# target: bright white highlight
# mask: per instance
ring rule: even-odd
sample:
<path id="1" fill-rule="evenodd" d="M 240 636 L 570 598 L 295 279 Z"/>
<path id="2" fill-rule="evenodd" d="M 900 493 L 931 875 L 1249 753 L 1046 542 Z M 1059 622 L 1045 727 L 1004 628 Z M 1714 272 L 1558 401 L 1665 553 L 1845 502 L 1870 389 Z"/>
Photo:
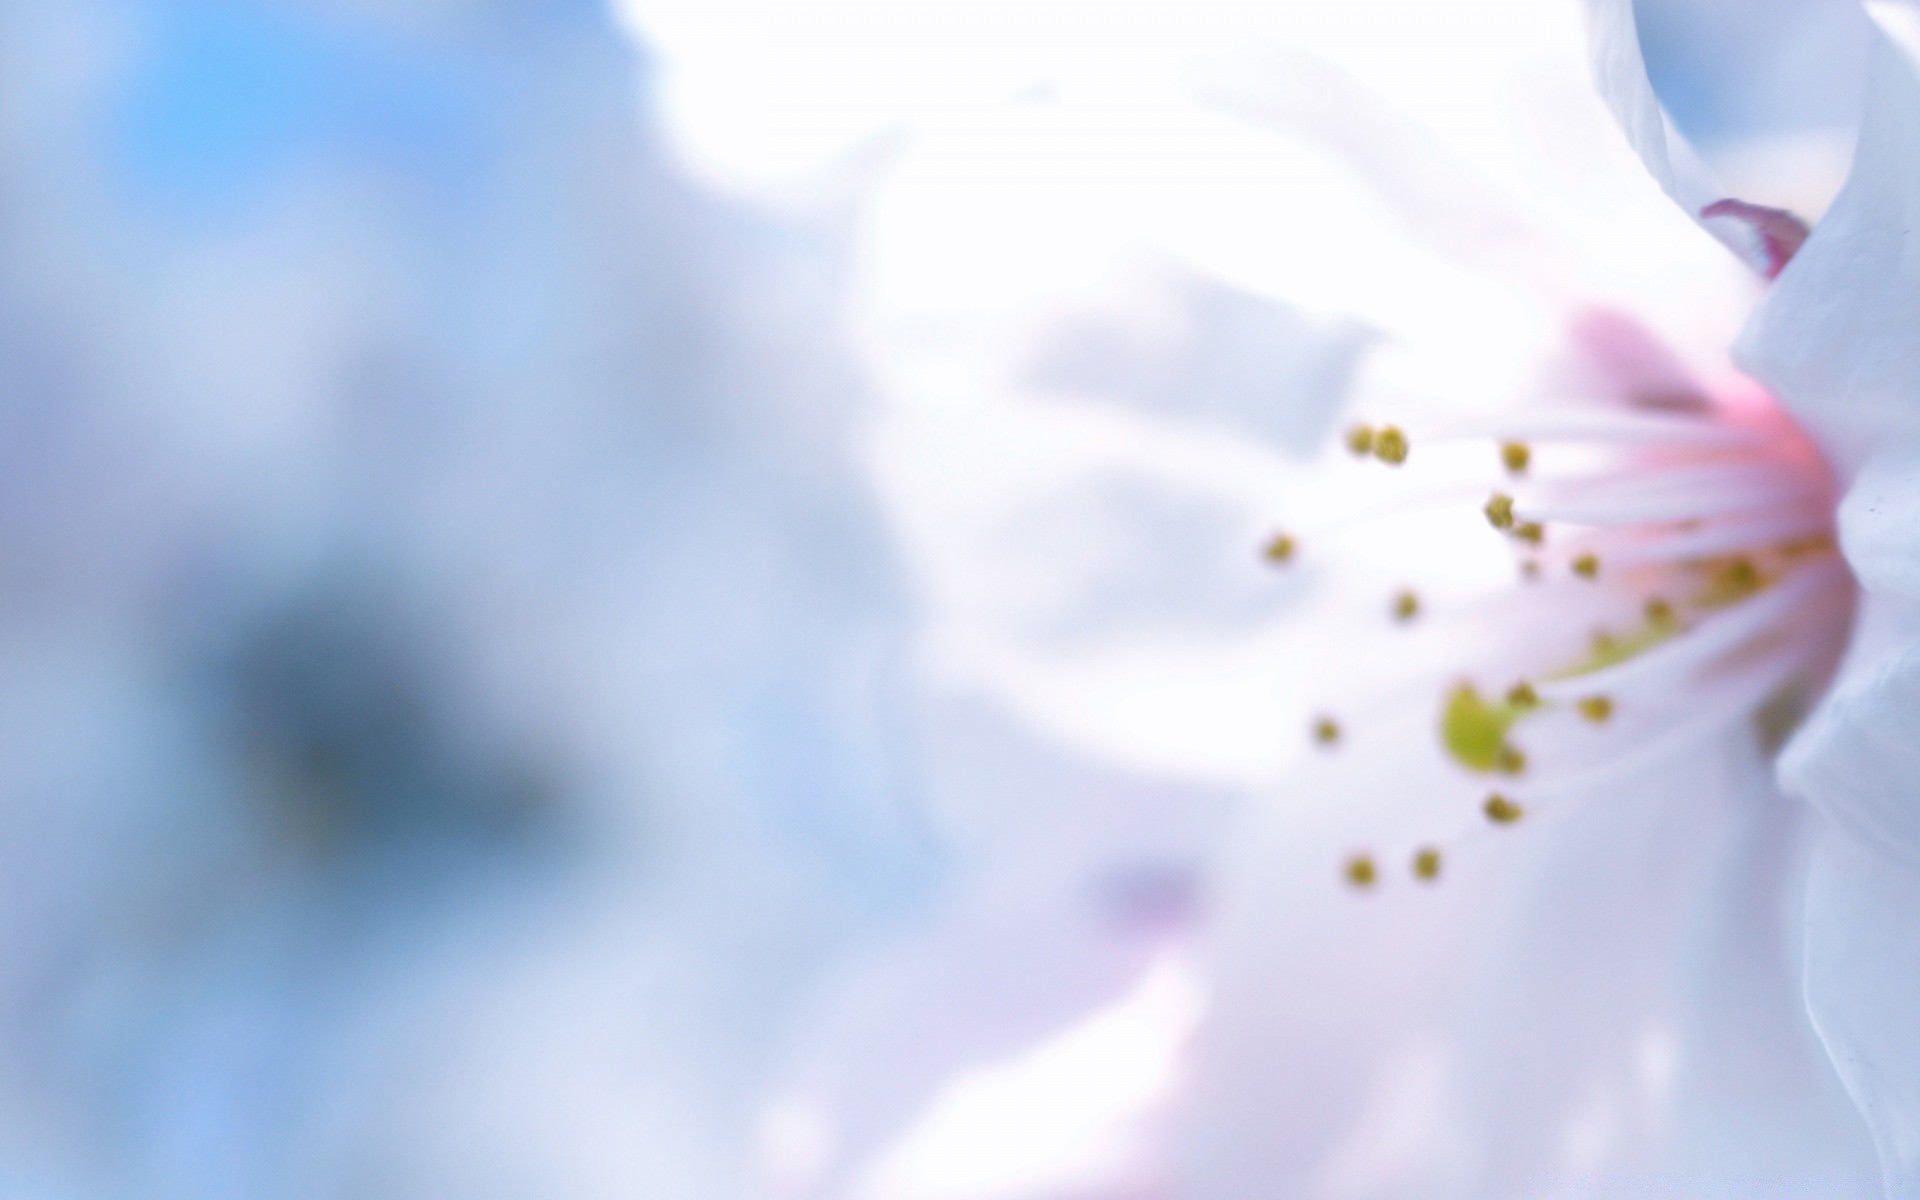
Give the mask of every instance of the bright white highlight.
<path id="1" fill-rule="evenodd" d="M 918 1121 L 871 1165 L 855 1194 L 862 1200 L 1018 1200 L 1119 1179 L 1136 1164 L 1144 1116 L 1177 1085 L 1181 1052 L 1203 1012 L 1203 996 L 1197 978 L 1176 954 L 1162 956 L 1125 997 L 1019 1057 L 979 1068 L 958 1077 L 932 1101 Z"/>

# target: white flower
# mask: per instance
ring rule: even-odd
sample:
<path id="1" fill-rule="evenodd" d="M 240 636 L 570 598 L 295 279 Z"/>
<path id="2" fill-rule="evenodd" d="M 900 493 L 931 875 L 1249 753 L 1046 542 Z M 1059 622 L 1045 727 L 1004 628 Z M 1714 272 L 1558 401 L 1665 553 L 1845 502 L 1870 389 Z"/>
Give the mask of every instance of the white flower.
<path id="1" fill-rule="evenodd" d="M 1917 882 L 1915 626 L 1920 295 L 1906 242 L 1920 199 L 1912 162 L 1920 105 L 1905 9 L 1877 10 L 1872 87 L 1850 181 L 1809 237 L 1768 203 L 1824 204 L 1829 186 L 1796 184 L 1758 144 L 1742 167 L 1764 190 L 1729 198 L 1670 126 L 1647 83 L 1627 4 L 1608 0 L 1592 10 L 1603 107 L 1583 76 L 1575 6 L 1287 5 L 1266 31 L 1294 47 L 1203 78 L 1208 102 L 1277 131 L 1267 145 L 1183 107 L 1168 80 L 1085 71 L 980 122 L 952 122 L 909 156 L 874 213 L 869 296 L 876 366 L 900 403 L 875 452 L 936 617 L 927 655 L 941 680 L 1082 765 L 1045 774 L 972 770 L 1043 812 L 983 836 L 976 890 L 925 943 L 854 985 L 782 1120 L 810 1131 L 794 1190 L 878 1197 L 1160 1193 L 1200 1196 L 1868 1195 L 1920 1187 Z M 1121 862 L 1191 862 L 1224 846 L 1198 896 L 1198 943 L 1121 937 L 1099 886 Z M 1089 761 L 1249 797 L 1250 814 L 1215 844 L 1210 803 L 1191 824 L 1139 822 L 1129 808 L 1047 804 L 1088 787 Z M 938 1164 L 987 1162 L 1045 1127 L 962 1119 L 1024 1079 L 1054 1104 L 1054 1158 L 960 1178 Z M 1255 510 L 1281 520 L 1270 590 L 1219 568 L 1213 542 Z M 1368 459 L 1290 467 L 1284 451 L 1331 421 L 1323 405 L 1350 391 Z M 1292 322 L 1296 362 L 1346 363 L 1357 329 L 1380 331 L 1357 376 L 1260 371 L 1247 351 Z M 1177 599 L 1114 620 L 1106 610 L 1151 548 L 1181 566 Z M 1142 1063 L 1132 1081 L 1073 1095 L 1071 1048 L 1118 1027 L 1110 1054 Z M 1221 282 L 1295 307 L 1260 310 L 1213 344 Z M 1774 785 L 1774 753 L 1809 707 L 1780 775 L 1846 833 L 1818 824 Z M 1250 378 L 1298 408 L 1290 427 L 1259 423 Z M 1193 1050 L 1179 1049 L 1195 1011 L 1169 977 L 1207 997 Z M 1150 244 L 1151 272 L 1116 270 L 1130 242 Z M 1243 601 L 1192 619 L 1203 590 Z M 978 759 L 1015 758 L 1004 741 L 975 740 Z M 1176 499 L 1208 516 L 1180 527 Z"/>

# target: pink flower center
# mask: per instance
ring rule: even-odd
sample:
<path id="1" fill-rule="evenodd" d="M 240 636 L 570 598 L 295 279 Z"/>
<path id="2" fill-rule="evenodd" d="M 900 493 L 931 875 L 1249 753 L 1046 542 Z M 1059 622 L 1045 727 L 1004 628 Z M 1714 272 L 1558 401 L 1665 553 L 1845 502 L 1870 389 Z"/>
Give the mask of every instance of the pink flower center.
<path id="1" fill-rule="evenodd" d="M 1829 677 L 1850 624 L 1855 588 L 1834 541 L 1835 485 L 1816 447 L 1770 396 L 1747 383 L 1714 395 L 1691 389 L 1620 395 L 1602 402 L 1521 410 L 1465 431 L 1487 439 L 1505 477 L 1481 511 L 1513 548 L 1520 592 L 1497 600 L 1503 633 L 1511 629 L 1512 655 L 1466 665 L 1438 697 L 1437 733 L 1454 770 L 1478 782 L 1478 816 L 1460 831 L 1391 848 L 1418 881 L 1440 878 L 1445 849 L 1460 836 L 1521 821 L 1535 804 L 1685 737 L 1750 722 L 1764 749 L 1777 749 Z M 1348 448 L 1396 466 L 1421 450 L 1400 429 L 1360 425 L 1348 431 Z M 1382 849 L 1356 854 L 1345 866 L 1347 880 L 1364 889 L 1383 881 Z M 1337 752 L 1344 738 L 1339 719 L 1323 715 L 1311 735 L 1325 750 Z M 1403 622 L 1420 615 L 1419 597 L 1410 590 L 1390 598 L 1387 611 Z M 1295 547 L 1276 538 L 1270 557 L 1290 557 Z"/>

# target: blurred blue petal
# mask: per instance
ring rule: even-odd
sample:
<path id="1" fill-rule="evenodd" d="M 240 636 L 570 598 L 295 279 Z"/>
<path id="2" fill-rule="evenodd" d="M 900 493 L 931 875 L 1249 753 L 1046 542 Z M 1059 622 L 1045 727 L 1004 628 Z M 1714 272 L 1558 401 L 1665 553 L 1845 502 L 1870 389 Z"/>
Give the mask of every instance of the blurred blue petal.
<path id="1" fill-rule="evenodd" d="M 874 505 L 854 473 L 851 431 L 864 389 L 830 322 L 841 251 L 820 228 L 754 213 L 690 189 L 650 135 L 636 56 L 598 4 L 62 3 L 0 13 L 0 209 L 0 792 L 0 1163 L 81 1196 L 225 1197 L 530 1194 L 725 1195 L 745 1167 L 754 1096 L 806 990 L 847 943 L 925 902 L 943 855 L 921 819 L 900 722 L 902 596 Z M 585 1103 L 599 1119 L 547 1119 Z"/>

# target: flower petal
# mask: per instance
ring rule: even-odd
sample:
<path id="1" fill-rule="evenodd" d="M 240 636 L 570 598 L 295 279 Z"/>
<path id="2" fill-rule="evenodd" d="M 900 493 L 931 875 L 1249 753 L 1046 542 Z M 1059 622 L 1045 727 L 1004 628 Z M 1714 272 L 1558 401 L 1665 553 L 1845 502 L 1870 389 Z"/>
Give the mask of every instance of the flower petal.
<path id="1" fill-rule="evenodd" d="M 1433 10 L 1381 20 L 1352 5 L 1335 21 L 1311 5 L 1287 6 L 1272 48 L 1258 38 L 1197 70 L 1196 88 L 1206 102 L 1341 162 L 1399 228 L 1397 236 L 1479 284 L 1492 280 L 1527 298 L 1536 313 L 1600 303 L 1633 311 L 1664 331 L 1689 358 L 1717 359 L 1735 330 L 1722 319 L 1750 304 L 1752 278 L 1700 232 L 1698 209 L 1724 195 L 1704 181 L 1684 194 L 1700 202 L 1682 212 L 1637 163 L 1615 113 L 1592 92 L 1579 3 L 1478 6 L 1460 28 L 1438 30 L 1460 10 Z M 1425 329 L 1409 343 L 1443 361 L 1449 346 L 1540 354 L 1559 329 L 1540 327 L 1524 346 L 1520 330 L 1444 321 L 1455 306 L 1417 293 L 1411 319 L 1396 312 L 1397 285 L 1361 311 L 1399 339 Z M 1630 36 L 1631 69 L 1645 113 L 1660 117 Z M 1658 171 L 1672 182 L 1680 157 L 1662 144 Z M 1297 281 L 1275 276 L 1275 294 L 1293 299 Z M 1746 248 L 1747 228 L 1727 229 L 1729 243 Z M 1376 257 L 1348 256 L 1357 277 Z M 1282 221 L 1257 242 L 1295 233 Z"/>
<path id="2" fill-rule="evenodd" d="M 1698 145 L 1757 135 L 1771 136 L 1814 127 L 1850 127 L 1858 121 L 1860 96 L 1847 85 L 1861 81 L 1870 25 L 1861 6 L 1841 0 L 1643 0 L 1634 9 L 1649 70 L 1665 107 Z"/>
<path id="3" fill-rule="evenodd" d="M 1920 1197 L 1920 1025 L 1913 1017 L 1920 1009 L 1920 920 L 1920 875 L 1843 837 L 1825 839 L 1817 850 L 1809 889 L 1806 921 L 1808 1005 L 1838 1071 L 1866 1119 L 1879 1149 L 1888 1197 Z"/>
<path id="4" fill-rule="evenodd" d="M 931 806 L 965 851 L 943 905 L 831 980 L 774 1104 L 815 1132 L 807 1155 L 776 1155 L 762 1165 L 777 1196 L 847 1196 L 870 1186 L 884 1195 L 999 1196 L 999 1186 L 1067 1176 L 1099 1166 L 1086 1141 L 1102 1141 L 1102 1098 L 1087 1096 L 1086 1075 L 1048 1070 L 1046 1048 L 1127 993 L 1169 946 L 1183 940 L 1194 916 L 1196 868 L 1216 837 L 1225 797 L 1111 770 L 1046 744 L 977 701 L 934 703 L 926 730 Z M 1055 1084 L 1075 1095 L 1034 1127 L 1013 1128 L 980 1109 L 984 1097 L 1023 1108 Z M 942 1161 L 966 1171 L 926 1194 L 920 1190 Z M 1150 1093 L 1157 1064 L 1147 1060 L 1128 1084 Z M 1133 1043 L 1132 1050 L 1164 1064 L 1174 1046 Z"/>
<path id="5" fill-rule="evenodd" d="M 1920 496 L 1920 451 L 1880 455 L 1868 461 L 1856 477 L 1838 513 L 1841 544 L 1849 565 L 1869 594 L 1889 593 L 1920 600 Z"/>
<path id="6" fill-rule="evenodd" d="M 1649 78 L 1641 48 L 1632 0 L 1592 0 L 1590 35 L 1596 85 L 1636 152 L 1663 190 L 1693 216 L 1722 195 L 1689 144 L 1667 118 Z"/>
<path id="7" fill-rule="evenodd" d="M 1912 50 L 1890 36 L 1876 36 L 1871 62 L 1868 103 L 1849 181 L 1744 331 L 1737 355 L 1743 367 L 1771 388 L 1819 441 L 1842 476 L 1849 477 L 1871 452 L 1892 438 L 1920 436 L 1920 337 L 1920 254 L 1912 237 L 1920 219 L 1920 89 Z"/>
<path id="8" fill-rule="evenodd" d="M 1824 211 L 1843 182 L 1859 120 L 1872 26 L 1860 5 L 1839 0 L 1643 0 L 1634 10 L 1647 69 L 1663 106 L 1733 195 L 1814 218 Z"/>
<path id="9" fill-rule="evenodd" d="M 1920 712 L 1920 642 L 1913 639 L 1902 615 L 1870 603 L 1863 611 L 1855 646 L 1829 694 L 1782 754 L 1778 769 L 1784 786 L 1833 817 L 1842 827 L 1881 851 L 1920 866 L 1920 804 L 1915 801 L 1914 780 L 1920 777 L 1920 742 L 1913 733 Z"/>
<path id="10" fill-rule="evenodd" d="M 1643 771 L 1616 776 L 1578 812 L 1539 811 L 1452 852 L 1439 882 L 1422 886 L 1386 857 L 1373 894 L 1355 895 L 1337 880 L 1337 861 L 1372 824 L 1395 828 L 1445 805 L 1445 777 L 1401 772 L 1397 787 L 1381 776 L 1334 794 L 1335 778 L 1296 781 L 1294 800 L 1321 814 L 1282 814 L 1256 836 L 1226 879 L 1214 1009 L 1200 1039 L 1187 1151 L 1198 1194 L 1213 1196 L 1533 1196 L 1612 1186 L 1615 1193 L 1750 1196 L 1794 1178 L 1828 1195 L 1870 1196 L 1878 1179 L 1848 1104 L 1802 1020 L 1780 897 L 1798 837 L 1793 809 L 1778 800 L 1750 737 L 1697 740 Z"/>
<path id="11" fill-rule="evenodd" d="M 1591 0 L 1591 49 L 1597 86 L 1635 151 L 1664 192 L 1708 232 L 1760 274 L 1771 280 L 1791 255 L 1767 227 L 1767 223 L 1798 224 L 1792 214 L 1730 200 L 1727 189 L 1670 119 L 1649 78 L 1632 0 Z M 1755 222 L 1756 215 L 1764 215 L 1769 221 Z"/>

